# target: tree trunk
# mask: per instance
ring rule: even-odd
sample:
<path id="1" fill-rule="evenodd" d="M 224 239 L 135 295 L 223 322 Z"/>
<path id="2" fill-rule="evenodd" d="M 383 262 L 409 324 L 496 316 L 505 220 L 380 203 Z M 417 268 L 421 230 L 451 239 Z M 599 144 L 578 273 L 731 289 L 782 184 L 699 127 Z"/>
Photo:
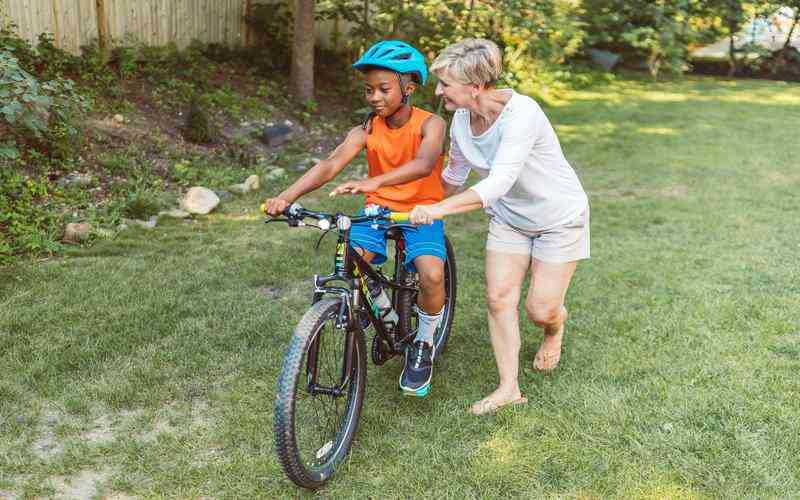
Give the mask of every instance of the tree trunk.
<path id="1" fill-rule="evenodd" d="M 296 101 L 302 103 L 314 98 L 314 46 L 315 42 L 314 31 L 314 0 L 294 0 L 294 20 L 292 54 L 291 71 L 291 91 Z"/>
<path id="2" fill-rule="evenodd" d="M 474 8 L 474 0 L 470 0 L 469 6 L 468 9 L 468 14 L 466 22 L 465 27 L 469 30 L 472 19 L 473 12 Z"/>
<path id="3" fill-rule="evenodd" d="M 787 37 L 783 47 L 784 51 L 790 47 L 791 42 L 795 29 L 800 21 L 800 6 L 797 7 L 795 15 L 792 26 Z"/>
<path id="4" fill-rule="evenodd" d="M 729 47 L 729 62 L 730 66 L 728 76 L 734 76 L 737 70 L 737 66 L 735 54 L 734 37 L 734 33 L 735 33 L 733 29 L 731 29 L 731 33 Z"/>
<path id="5" fill-rule="evenodd" d="M 369 12 L 369 0 L 364 0 L 363 5 L 363 20 L 364 34 L 367 39 L 370 37 Z"/>
<path id="6" fill-rule="evenodd" d="M 105 4 L 105 0 L 95 0 L 96 6 L 98 40 L 98 46 L 103 64 L 107 64 L 110 59 L 111 49 L 111 44 L 109 36 L 108 19 Z"/>

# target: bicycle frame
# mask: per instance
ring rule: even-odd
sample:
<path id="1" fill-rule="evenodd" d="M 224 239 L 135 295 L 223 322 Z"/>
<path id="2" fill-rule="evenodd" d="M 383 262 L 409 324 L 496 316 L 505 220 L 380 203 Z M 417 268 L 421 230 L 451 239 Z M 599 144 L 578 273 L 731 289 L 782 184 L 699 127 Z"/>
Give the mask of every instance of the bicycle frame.
<path id="1" fill-rule="evenodd" d="M 396 332 L 390 332 L 381 320 L 376 316 L 371 307 L 363 307 L 368 292 L 364 278 L 368 277 L 395 291 L 399 290 L 418 291 L 417 287 L 398 282 L 396 267 L 394 279 L 390 280 L 377 271 L 350 245 L 350 219 L 342 216 L 338 229 L 339 237 L 337 243 L 333 274 L 314 277 L 314 291 L 313 302 L 317 302 L 325 295 L 339 295 L 342 299 L 342 306 L 337 317 L 336 326 L 346 330 L 345 343 L 346 341 L 345 358 L 340 382 L 336 388 L 316 387 L 316 352 L 319 345 L 316 339 L 311 347 L 312 352 L 309 356 L 306 373 L 309 392 L 313 394 L 329 394 L 337 397 L 343 395 L 343 388 L 348 383 L 353 364 L 353 351 L 354 335 L 363 335 L 361 324 L 355 314 L 360 310 L 365 310 L 379 337 L 396 351 L 402 349 L 402 337 L 399 341 Z M 403 265 L 404 248 L 398 242 L 395 260 Z M 333 282 L 343 282 L 345 286 L 329 286 Z M 396 293 L 393 306 L 397 307 Z"/>

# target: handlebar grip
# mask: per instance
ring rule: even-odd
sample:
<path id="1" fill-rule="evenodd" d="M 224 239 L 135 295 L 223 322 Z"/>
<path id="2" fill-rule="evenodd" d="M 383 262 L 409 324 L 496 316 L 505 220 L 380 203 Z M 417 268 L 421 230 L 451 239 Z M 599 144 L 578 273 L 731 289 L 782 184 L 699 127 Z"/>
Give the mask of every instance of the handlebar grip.
<path id="1" fill-rule="evenodd" d="M 260 211 L 265 214 L 267 214 L 267 206 L 266 202 L 265 202 L 260 205 Z"/>
<path id="2" fill-rule="evenodd" d="M 391 212 L 388 217 L 390 221 L 397 222 L 409 222 L 410 212 Z"/>

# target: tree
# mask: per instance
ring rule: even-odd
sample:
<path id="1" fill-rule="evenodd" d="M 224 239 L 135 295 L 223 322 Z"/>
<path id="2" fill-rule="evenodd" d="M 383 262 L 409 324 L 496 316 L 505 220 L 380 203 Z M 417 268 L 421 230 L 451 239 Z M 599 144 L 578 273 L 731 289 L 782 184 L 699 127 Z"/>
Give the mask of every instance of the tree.
<path id="1" fill-rule="evenodd" d="M 98 36 L 98 46 L 103 64 L 105 64 L 109 62 L 111 51 L 111 44 L 109 35 L 107 11 L 106 12 L 105 0 L 96 0 L 96 12 Z"/>
<path id="2" fill-rule="evenodd" d="M 315 43 L 314 32 L 314 18 L 315 0 L 294 0 L 294 21 L 290 85 L 291 91 L 296 101 L 304 103 L 314 99 L 314 47 Z"/>
<path id="3" fill-rule="evenodd" d="M 787 37 L 783 46 L 783 51 L 789 49 L 794 33 L 797 27 L 800 22 L 800 0 L 784 1 L 785 5 L 794 9 L 794 15 L 791 27 L 787 35 Z"/>

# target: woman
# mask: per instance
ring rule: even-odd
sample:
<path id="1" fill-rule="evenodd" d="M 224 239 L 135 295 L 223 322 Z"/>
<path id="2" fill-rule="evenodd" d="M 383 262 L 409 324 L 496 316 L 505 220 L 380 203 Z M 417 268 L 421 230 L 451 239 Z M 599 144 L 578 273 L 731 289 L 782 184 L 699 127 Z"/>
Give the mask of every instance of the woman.
<path id="1" fill-rule="evenodd" d="M 430 70 L 440 78 L 436 90 L 449 111 L 455 111 L 451 127 L 451 142 L 449 164 L 442 174 L 447 198 L 437 204 L 416 206 L 411 214 L 411 222 L 427 225 L 448 215 L 484 208 L 491 217 L 486 246 L 486 293 L 489 331 L 499 373 L 499 384 L 496 390 L 471 406 L 470 413 L 477 415 L 491 413 L 506 405 L 526 403 L 518 384 L 520 337 L 518 306 L 523 282 L 530 267 L 532 278 L 525 302 L 528 318 L 544 330 L 544 338 L 534 358 L 534 369 L 547 372 L 559 364 L 567 312 L 563 302 L 578 260 L 589 258 L 589 210 L 587 197 L 574 171 L 563 155 L 556 134 L 536 101 L 511 89 L 497 89 L 495 85 L 501 73 L 501 53 L 493 42 L 480 39 L 465 39 L 446 48 L 433 63 Z M 461 193 L 453 195 L 465 181 L 470 170 L 475 170 L 482 180 Z"/>

